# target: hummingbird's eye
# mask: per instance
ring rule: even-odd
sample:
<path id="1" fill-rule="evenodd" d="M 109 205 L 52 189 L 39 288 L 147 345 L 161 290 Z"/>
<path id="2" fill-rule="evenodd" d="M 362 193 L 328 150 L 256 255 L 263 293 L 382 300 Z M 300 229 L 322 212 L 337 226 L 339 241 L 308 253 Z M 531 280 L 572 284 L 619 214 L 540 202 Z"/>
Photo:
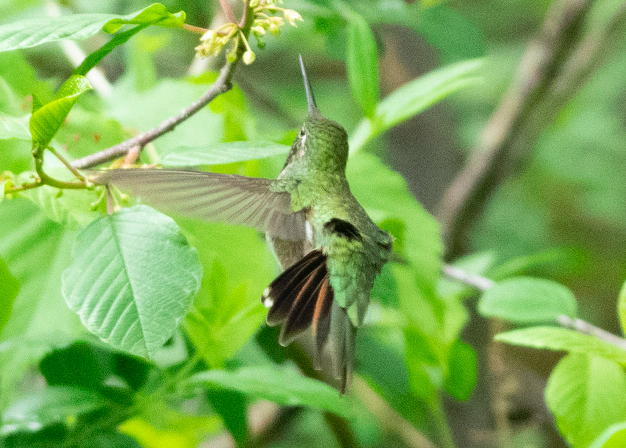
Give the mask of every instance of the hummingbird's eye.
<path id="1" fill-rule="evenodd" d="M 303 126 L 299 132 L 298 137 L 303 138 L 305 136 L 306 132 L 304 127 Z"/>

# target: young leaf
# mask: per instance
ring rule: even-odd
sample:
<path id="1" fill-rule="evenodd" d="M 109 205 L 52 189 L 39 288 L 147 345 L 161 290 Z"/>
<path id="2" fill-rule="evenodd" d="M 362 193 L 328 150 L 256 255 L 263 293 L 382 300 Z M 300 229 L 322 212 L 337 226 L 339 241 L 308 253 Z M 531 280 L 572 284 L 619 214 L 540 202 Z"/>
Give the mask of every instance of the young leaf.
<path id="1" fill-rule="evenodd" d="M 219 144 L 213 146 L 193 147 L 180 147 L 165 155 L 160 161 L 163 166 L 177 167 L 224 164 L 265 158 L 288 153 L 290 149 L 289 146 L 271 142 L 260 141 L 254 142 L 239 141 L 234 142 Z"/>
<path id="2" fill-rule="evenodd" d="M 180 322 L 190 308 L 193 297 L 200 287 L 202 271 L 196 250 L 190 246 L 177 225 L 172 219 L 146 206 L 139 205 L 96 220 L 79 234 L 74 250 L 73 264 L 64 271 L 62 278 L 62 291 L 68 306 L 79 315 L 83 323 L 89 330 L 115 347 L 140 356 L 151 357 L 172 335 Z"/>
<path id="3" fill-rule="evenodd" d="M 221 370 L 212 370 L 199 373 L 194 375 L 183 384 L 186 389 L 196 386 L 206 387 L 215 386 L 238 391 L 258 398 L 289 406 L 306 406 L 335 413 L 346 418 L 351 418 L 354 414 L 352 402 L 345 397 L 341 397 L 337 391 L 330 386 L 319 381 L 308 378 L 292 370 L 272 365 L 253 367 L 244 367 L 233 371 Z"/>
<path id="4" fill-rule="evenodd" d="M 0 26 L 0 52 L 32 47 L 51 42 L 67 39 L 78 40 L 87 38 L 97 33 L 102 29 L 107 32 L 114 33 L 124 24 L 135 24 L 139 25 L 150 24 L 171 27 L 180 27 L 184 23 L 185 15 L 183 11 L 173 14 L 168 12 L 164 5 L 156 3 L 141 10 L 127 15 L 121 16 L 110 14 L 80 14 L 30 19 L 23 20 Z"/>
<path id="5" fill-rule="evenodd" d="M 63 124 L 70 111 L 78 99 L 80 95 L 92 88 L 89 82 L 85 77 L 78 75 L 72 75 L 61 87 L 54 100 L 42 106 L 32 113 L 29 125 L 33 143 L 45 148 L 50 142 L 59 129 Z"/>
<path id="6" fill-rule="evenodd" d="M 134 28 L 117 34 L 108 42 L 99 49 L 88 55 L 78 67 L 74 69 L 73 74 L 78 75 L 86 76 L 89 71 L 95 66 L 116 47 L 123 44 L 140 31 L 148 26 L 150 26 L 147 24 L 135 26 Z"/>
<path id="7" fill-rule="evenodd" d="M 51 386 L 27 396 L 13 403 L 3 414 L 3 424 L 0 430 L 0 435 L 4 435 L 22 430 L 27 431 L 39 430 L 52 423 L 65 423 L 70 419 L 74 419 L 81 414 L 103 407 L 107 402 L 98 392 L 69 386 Z"/>
<path id="8" fill-rule="evenodd" d="M 19 281 L 11 275 L 5 262 L 0 258 L 0 335 L 10 316 L 14 301 L 17 296 L 19 289 Z"/>
<path id="9" fill-rule="evenodd" d="M 574 447 L 588 447 L 609 425 L 626 421 L 626 374 L 621 366 L 607 359 L 601 357 L 571 354 L 561 360 L 552 372 L 548 381 L 545 394 L 548 407 L 555 416 L 557 424 L 561 432 Z"/>
<path id="10" fill-rule="evenodd" d="M 626 333 L 626 283 L 625 281 L 619 293 L 618 302 L 618 313 L 623 332 Z"/>
<path id="11" fill-rule="evenodd" d="M 583 334 L 569 329 L 554 327 L 532 327 L 510 331 L 505 333 L 501 333 L 495 336 L 495 340 L 511 344 L 541 349 L 564 351 L 601 356 L 624 365 L 626 365 L 626 351 L 614 345 L 600 339 L 594 336 Z"/>
<path id="12" fill-rule="evenodd" d="M 435 70 L 412 81 L 397 89 L 379 103 L 373 120 L 367 119 L 362 120 L 352 134 L 350 141 L 351 153 L 356 152 L 371 139 L 402 122 L 421 112 L 451 94 L 463 88 L 476 83 L 481 79 L 477 74 L 478 70 L 483 66 L 483 62 L 480 58 L 457 63 Z"/>
<path id="13" fill-rule="evenodd" d="M 500 317 L 518 323 L 535 323 L 556 321 L 558 315 L 563 315 L 575 317 L 577 312 L 577 305 L 576 300 L 571 291 L 564 286 L 550 280 L 525 277 L 516 277 L 498 283 L 483 294 L 478 303 L 478 311 L 486 317 Z"/>
<path id="14" fill-rule="evenodd" d="M 603 432 L 590 446 L 590 448 L 623 448 L 626 444 L 626 421 L 621 423 L 612 425 Z"/>
<path id="15" fill-rule="evenodd" d="M 356 13 L 351 13 L 348 18 L 347 62 L 348 76 L 353 94 L 363 109 L 366 116 L 373 119 L 379 94 L 378 81 L 378 59 L 376 43 L 371 29 L 365 19 L 360 15 Z"/>

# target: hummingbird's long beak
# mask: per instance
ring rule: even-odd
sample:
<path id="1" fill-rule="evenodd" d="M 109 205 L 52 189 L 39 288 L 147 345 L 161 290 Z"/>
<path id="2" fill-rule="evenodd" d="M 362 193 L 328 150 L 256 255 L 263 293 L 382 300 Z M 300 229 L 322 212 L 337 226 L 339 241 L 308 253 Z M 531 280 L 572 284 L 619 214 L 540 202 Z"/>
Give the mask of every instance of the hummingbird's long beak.
<path id="1" fill-rule="evenodd" d="M 308 109 L 309 115 L 314 111 L 318 111 L 314 96 L 306 71 L 301 53 L 299 56 L 300 65 L 305 87 Z"/>

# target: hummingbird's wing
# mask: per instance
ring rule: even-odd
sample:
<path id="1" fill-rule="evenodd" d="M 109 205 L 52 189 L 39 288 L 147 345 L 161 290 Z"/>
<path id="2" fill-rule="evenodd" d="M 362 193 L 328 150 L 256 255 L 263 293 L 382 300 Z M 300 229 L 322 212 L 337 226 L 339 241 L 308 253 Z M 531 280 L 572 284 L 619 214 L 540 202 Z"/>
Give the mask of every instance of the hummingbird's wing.
<path id="1" fill-rule="evenodd" d="M 299 241 L 305 239 L 305 211 L 293 211 L 291 204 L 291 194 L 287 191 L 278 191 L 275 187 L 276 180 L 235 175 L 186 170 L 154 169 L 138 169 L 117 169 L 91 173 L 90 180 L 97 184 L 113 185 L 140 197 L 147 203 L 166 212 L 171 212 L 212 222 L 224 222 L 256 228 L 270 236 L 292 241 Z"/>

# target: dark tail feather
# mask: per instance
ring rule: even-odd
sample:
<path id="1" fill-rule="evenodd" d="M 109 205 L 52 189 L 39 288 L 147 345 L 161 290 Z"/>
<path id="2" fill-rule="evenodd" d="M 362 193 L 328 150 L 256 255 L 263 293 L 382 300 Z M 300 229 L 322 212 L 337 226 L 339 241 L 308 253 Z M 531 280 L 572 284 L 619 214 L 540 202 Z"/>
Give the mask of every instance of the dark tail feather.
<path id="1" fill-rule="evenodd" d="M 335 301 L 332 307 L 330 323 L 330 339 L 332 346 L 331 351 L 335 378 L 339 380 L 341 385 L 341 393 L 344 394 L 347 387 L 351 382 L 354 364 L 356 329 L 351 322 L 345 309 L 341 308 Z"/>
<path id="2" fill-rule="evenodd" d="M 341 394 L 345 393 L 346 388 L 350 382 L 353 370 L 356 329 L 351 322 L 346 311 L 334 301 L 334 292 L 330 284 L 326 262 L 328 257 L 320 250 L 313 250 L 285 271 L 270 284 L 262 296 L 263 303 L 270 308 L 267 317 L 267 323 L 271 326 L 283 324 L 279 338 L 280 345 L 288 345 L 299 335 L 311 326 L 315 345 L 315 366 L 318 370 L 321 366 L 321 354 L 329 341 L 334 374 L 341 384 Z"/>
<path id="3" fill-rule="evenodd" d="M 290 313 L 294 300 L 310 275 L 323 265 L 325 270 L 326 257 L 320 250 L 310 252 L 299 261 L 286 270 L 269 285 L 264 292 L 262 297 L 262 301 L 265 306 L 270 308 L 267 318 L 268 325 L 273 326 L 280 324 L 285 321 Z"/>

